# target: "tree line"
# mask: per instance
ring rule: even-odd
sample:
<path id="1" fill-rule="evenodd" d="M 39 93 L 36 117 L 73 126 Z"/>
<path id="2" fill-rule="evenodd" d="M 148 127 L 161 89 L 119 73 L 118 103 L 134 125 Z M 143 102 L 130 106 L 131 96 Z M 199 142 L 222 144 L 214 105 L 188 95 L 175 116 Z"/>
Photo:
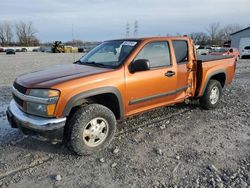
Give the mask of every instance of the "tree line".
<path id="1" fill-rule="evenodd" d="M 6 22 L 0 22 L 0 45 L 3 46 L 35 46 L 39 45 L 39 41 L 37 37 L 36 36 L 37 31 L 34 26 L 32 22 L 25 22 L 21 21 L 14 24 L 10 22 L 4 21 Z"/>
<path id="2" fill-rule="evenodd" d="M 207 28 L 205 28 L 205 32 L 194 32 L 189 35 L 193 40 L 196 45 L 218 45 L 222 46 L 223 44 L 228 42 L 232 39 L 230 39 L 230 34 L 231 34 L 244 28 L 241 25 L 237 24 L 229 24 L 222 27 L 219 22 L 215 22 L 210 24 L 209 24 Z"/>

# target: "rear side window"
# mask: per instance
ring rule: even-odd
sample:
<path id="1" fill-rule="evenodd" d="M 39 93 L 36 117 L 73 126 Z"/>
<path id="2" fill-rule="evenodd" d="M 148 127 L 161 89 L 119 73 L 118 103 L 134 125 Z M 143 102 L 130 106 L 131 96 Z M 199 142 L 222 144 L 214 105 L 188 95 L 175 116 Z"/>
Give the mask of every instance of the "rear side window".
<path id="1" fill-rule="evenodd" d="M 177 41 L 174 41 L 172 42 L 174 49 L 176 60 L 176 61 L 178 64 L 181 63 L 186 63 L 188 60 L 188 46 L 187 41 L 175 40 Z"/>
<path id="2" fill-rule="evenodd" d="M 135 59 L 135 60 L 142 59 L 148 59 L 150 62 L 150 66 L 151 68 L 155 68 L 160 67 L 172 65 L 171 64 L 170 54 L 168 42 L 151 42 L 153 43 L 146 44 L 143 48 L 139 53 Z"/>
<path id="3" fill-rule="evenodd" d="M 243 49 L 247 50 L 250 50 L 250 46 L 247 46 Z"/>

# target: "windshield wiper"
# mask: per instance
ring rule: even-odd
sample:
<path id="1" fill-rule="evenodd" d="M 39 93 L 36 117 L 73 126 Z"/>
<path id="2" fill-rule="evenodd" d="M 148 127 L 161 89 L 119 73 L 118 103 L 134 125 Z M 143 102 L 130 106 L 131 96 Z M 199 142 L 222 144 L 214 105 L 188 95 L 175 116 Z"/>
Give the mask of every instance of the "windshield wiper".
<path id="1" fill-rule="evenodd" d="M 81 64 L 93 65 L 102 66 L 102 67 L 105 66 L 104 64 L 95 62 L 96 61 L 86 62 L 82 62 L 80 61 Z"/>
<path id="2" fill-rule="evenodd" d="M 79 60 L 76 61 L 72 63 L 75 64 L 81 63 L 81 61 Z"/>

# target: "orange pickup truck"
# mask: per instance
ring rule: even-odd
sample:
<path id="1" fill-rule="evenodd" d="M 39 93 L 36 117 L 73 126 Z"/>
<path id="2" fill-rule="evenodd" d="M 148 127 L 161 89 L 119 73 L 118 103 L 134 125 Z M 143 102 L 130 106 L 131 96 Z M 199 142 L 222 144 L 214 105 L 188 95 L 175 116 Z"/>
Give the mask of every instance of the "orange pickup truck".
<path id="1" fill-rule="evenodd" d="M 79 155 L 91 154 L 105 148 L 111 141 L 115 133 L 117 121 L 142 112 L 159 107 L 180 103 L 187 99 L 199 99 L 201 106 L 205 109 L 212 109 L 216 107 L 222 95 L 222 88 L 231 83 L 235 73 L 236 61 L 233 56 L 206 56 L 196 57 L 195 47 L 191 39 L 187 37 L 154 37 L 150 38 L 124 39 L 106 41 L 101 44 L 72 64 L 59 66 L 50 69 L 19 76 L 13 84 L 13 98 L 7 110 L 8 121 L 13 128 L 19 128 L 26 134 L 38 134 L 53 139 L 63 140 Z"/>

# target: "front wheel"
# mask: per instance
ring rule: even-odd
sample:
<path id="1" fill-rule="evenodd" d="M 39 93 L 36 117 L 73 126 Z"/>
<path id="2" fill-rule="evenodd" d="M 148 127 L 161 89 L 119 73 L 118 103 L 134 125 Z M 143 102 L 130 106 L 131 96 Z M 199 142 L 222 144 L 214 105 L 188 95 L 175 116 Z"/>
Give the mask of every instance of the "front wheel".
<path id="1" fill-rule="evenodd" d="M 216 80 L 210 80 L 207 85 L 206 89 L 203 95 L 200 99 L 200 105 L 205 109 L 212 109 L 216 108 L 219 102 L 222 95 L 222 87 L 220 82 Z"/>
<path id="2" fill-rule="evenodd" d="M 69 122 L 70 134 L 70 145 L 74 152 L 80 155 L 89 155 L 97 152 L 103 149 L 108 146 L 112 139 L 114 135 L 116 128 L 116 120 L 115 116 L 111 110 L 106 107 L 102 105 L 96 104 L 90 104 L 79 109 L 74 113 Z"/>

